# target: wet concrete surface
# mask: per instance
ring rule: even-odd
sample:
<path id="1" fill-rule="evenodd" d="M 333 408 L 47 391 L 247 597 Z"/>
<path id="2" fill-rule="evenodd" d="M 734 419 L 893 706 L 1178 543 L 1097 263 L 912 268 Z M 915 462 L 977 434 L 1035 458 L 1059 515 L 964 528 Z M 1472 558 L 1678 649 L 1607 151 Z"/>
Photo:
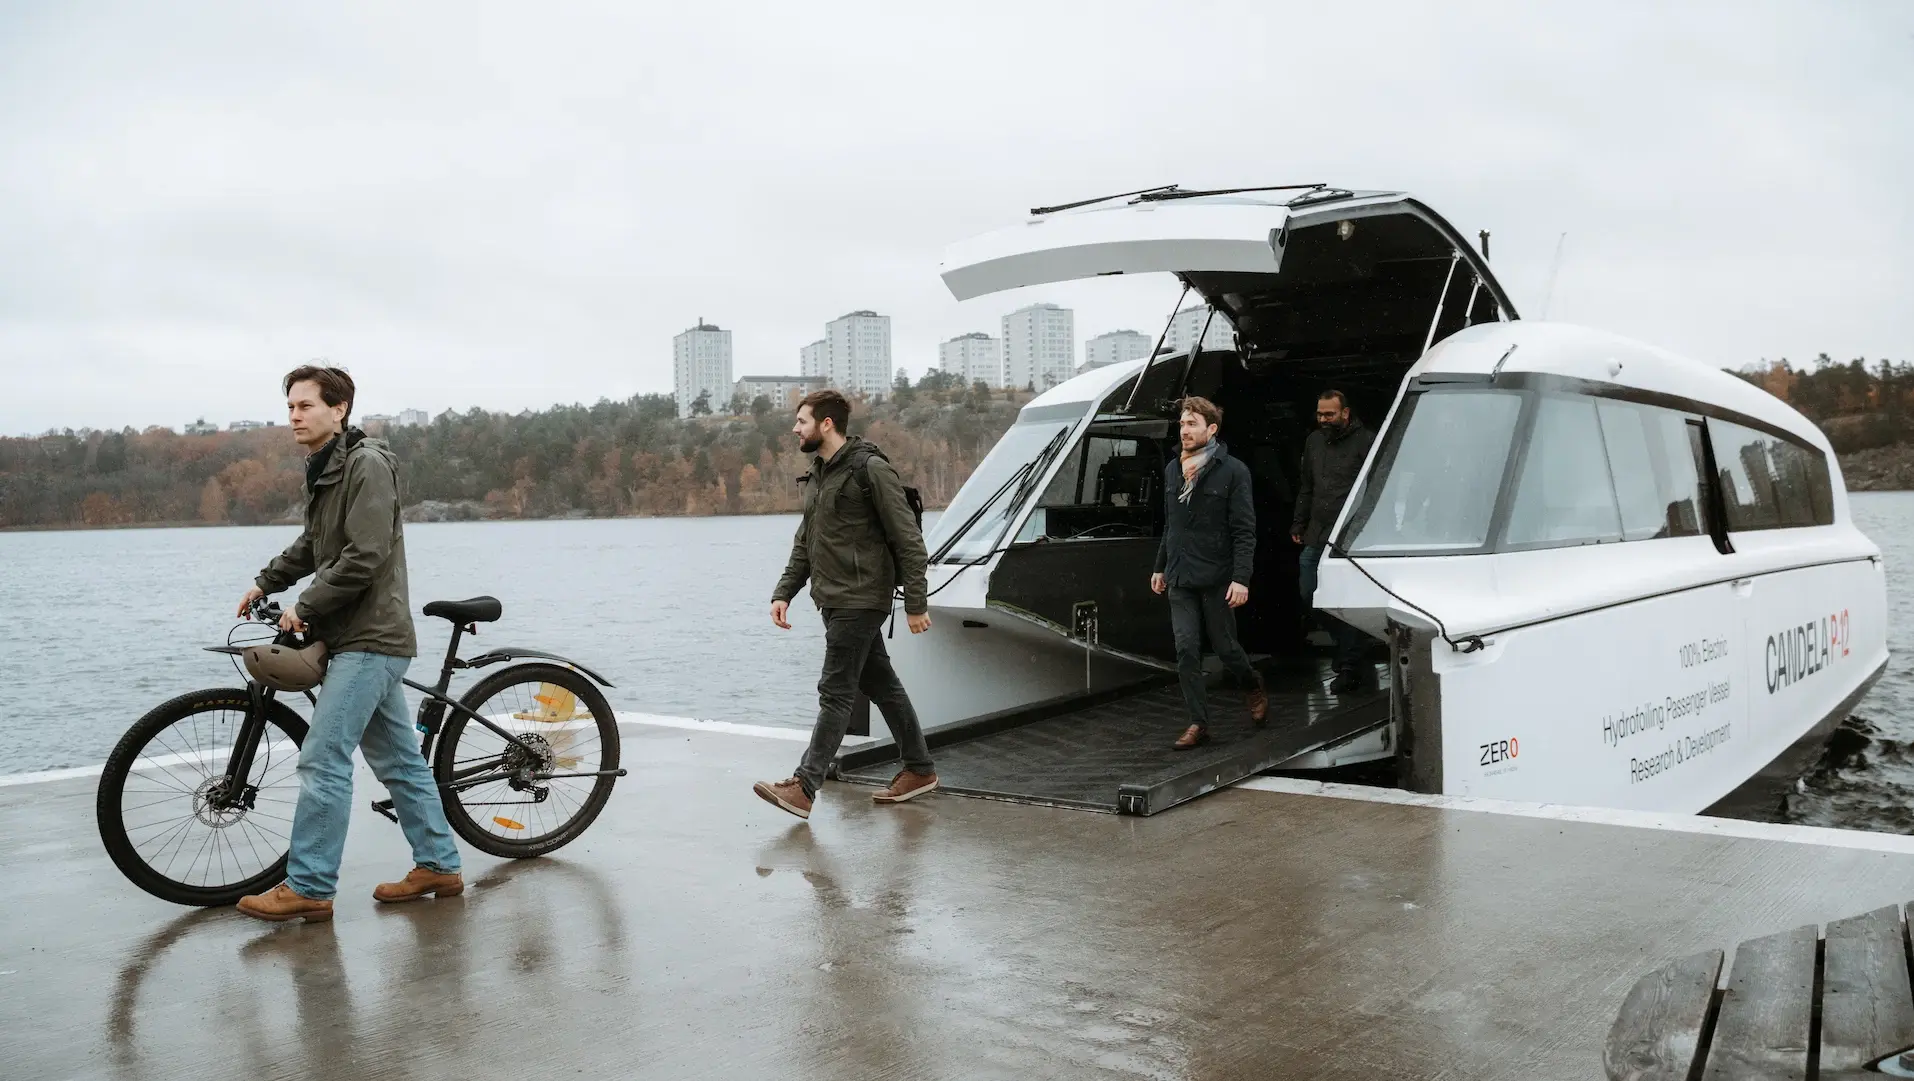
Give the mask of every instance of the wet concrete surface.
<path id="1" fill-rule="evenodd" d="M 263 925 L 228 912 L 175 909 L 126 884 L 100 850 L 88 780 L 0 788 L 0 1076 L 7 1078 L 662 1078 L 1319 1078 L 1564 1079 L 1601 1077 L 1600 1046 L 1619 1001 L 1640 974 L 1680 954 L 1914 899 L 1914 856 L 1256 792 L 1224 792 L 1145 820 L 938 795 L 901 807 L 874 808 L 864 787 L 830 785 L 809 825 L 783 815 L 749 794 L 750 780 L 786 776 L 799 748 L 787 743 L 651 729 L 626 734 L 631 774 L 587 836 L 550 858 L 512 863 L 468 854 L 465 896 L 404 906 L 375 906 L 368 891 L 408 864 L 398 829 L 362 809 L 374 786 L 363 774 L 334 923 Z"/>

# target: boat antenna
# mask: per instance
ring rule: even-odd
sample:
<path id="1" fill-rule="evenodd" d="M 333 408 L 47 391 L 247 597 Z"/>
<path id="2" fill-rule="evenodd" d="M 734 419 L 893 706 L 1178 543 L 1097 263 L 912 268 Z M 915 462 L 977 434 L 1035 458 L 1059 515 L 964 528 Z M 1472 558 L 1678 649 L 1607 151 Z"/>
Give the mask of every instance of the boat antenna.
<path id="1" fill-rule="evenodd" d="M 1543 321 L 1547 319 L 1552 297 L 1561 263 L 1566 236 L 1566 232 L 1562 232 L 1558 239 L 1558 243 L 1551 266 L 1541 317 Z"/>
<path id="2" fill-rule="evenodd" d="M 1479 236 L 1480 246 L 1485 262 L 1489 261 L 1490 255 L 1490 232 L 1486 230 L 1479 230 Z"/>

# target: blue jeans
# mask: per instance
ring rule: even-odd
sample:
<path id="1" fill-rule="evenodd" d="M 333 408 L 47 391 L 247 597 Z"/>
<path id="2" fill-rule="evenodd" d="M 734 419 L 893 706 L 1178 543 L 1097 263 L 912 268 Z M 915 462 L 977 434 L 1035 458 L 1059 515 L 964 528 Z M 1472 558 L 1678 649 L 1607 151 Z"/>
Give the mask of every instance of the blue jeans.
<path id="1" fill-rule="evenodd" d="M 1352 673 L 1359 670 L 1361 634 L 1356 628 L 1325 613 L 1321 618 L 1336 644 L 1335 669 L 1340 673 Z M 1317 586 L 1319 565 L 1324 551 L 1323 546 L 1306 546 L 1301 550 L 1299 566 L 1299 590 L 1306 609 L 1313 610 L 1313 596 Z"/>
<path id="2" fill-rule="evenodd" d="M 415 864 L 450 874 L 461 869 L 460 857 L 444 813 L 438 788 L 422 755 L 415 727 L 408 716 L 401 680 L 412 659 L 359 651 L 332 655 L 297 766 L 301 787 L 293 821 L 287 885 L 301 897 L 328 900 L 335 896 L 353 796 L 353 749 L 360 749 L 369 767 L 390 792 Z"/>

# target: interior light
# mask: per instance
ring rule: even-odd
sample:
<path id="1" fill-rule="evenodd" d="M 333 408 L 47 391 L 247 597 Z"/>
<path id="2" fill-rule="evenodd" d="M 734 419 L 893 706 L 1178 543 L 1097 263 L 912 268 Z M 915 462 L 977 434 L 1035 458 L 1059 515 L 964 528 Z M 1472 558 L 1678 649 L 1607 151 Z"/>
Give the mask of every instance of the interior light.
<path id="1" fill-rule="evenodd" d="M 1345 241 L 1351 238 L 1355 230 L 1355 223 L 1351 220 L 1341 220 L 1337 226 L 1337 234 L 1340 239 Z"/>

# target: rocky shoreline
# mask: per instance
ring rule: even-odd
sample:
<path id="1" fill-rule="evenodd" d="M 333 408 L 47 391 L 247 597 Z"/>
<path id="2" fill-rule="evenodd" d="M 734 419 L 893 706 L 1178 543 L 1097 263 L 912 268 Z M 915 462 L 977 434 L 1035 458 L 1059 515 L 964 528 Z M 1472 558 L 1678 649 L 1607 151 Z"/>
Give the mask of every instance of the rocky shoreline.
<path id="1" fill-rule="evenodd" d="M 1914 490 L 1914 443 L 1897 443 L 1838 456 L 1847 488 L 1851 491 L 1891 491 Z"/>

